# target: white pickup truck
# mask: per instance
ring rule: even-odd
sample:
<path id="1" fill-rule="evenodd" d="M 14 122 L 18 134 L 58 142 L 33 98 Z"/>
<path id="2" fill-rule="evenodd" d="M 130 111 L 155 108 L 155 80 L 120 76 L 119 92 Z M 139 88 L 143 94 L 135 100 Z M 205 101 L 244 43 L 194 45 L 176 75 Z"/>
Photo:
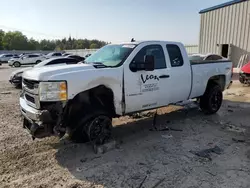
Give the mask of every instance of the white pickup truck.
<path id="1" fill-rule="evenodd" d="M 33 138 L 41 138 L 54 135 L 63 136 L 66 132 L 76 140 L 85 138 L 100 144 L 104 143 L 111 135 L 112 122 L 112 118 L 115 117 L 165 106 L 190 99 L 198 99 L 201 108 L 205 113 L 210 114 L 216 113 L 221 106 L 223 98 L 222 92 L 231 85 L 232 69 L 232 63 L 228 60 L 206 61 L 190 63 L 187 53 L 182 43 L 161 41 L 144 41 L 142 42 L 131 42 L 119 44 L 110 44 L 103 47 L 86 59 L 84 64 L 70 65 L 38 68 L 26 71 L 23 75 L 23 89 L 20 99 L 21 112 L 24 117 L 24 127 L 28 129 Z"/>

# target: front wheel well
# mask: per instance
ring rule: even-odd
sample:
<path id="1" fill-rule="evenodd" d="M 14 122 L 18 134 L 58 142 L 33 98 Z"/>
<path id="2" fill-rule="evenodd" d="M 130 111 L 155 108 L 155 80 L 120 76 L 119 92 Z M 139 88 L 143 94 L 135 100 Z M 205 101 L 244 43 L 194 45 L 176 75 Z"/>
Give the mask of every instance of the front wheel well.
<path id="1" fill-rule="evenodd" d="M 93 115 L 98 111 L 103 111 L 111 118 L 116 116 L 116 114 L 114 102 L 114 95 L 112 89 L 109 88 L 103 85 L 101 85 L 96 87 L 80 93 L 75 96 L 72 100 L 68 101 L 67 105 L 65 106 L 64 115 L 64 122 L 67 126 L 71 127 L 77 125 L 81 118 L 85 117 L 84 116 L 93 114 Z"/>

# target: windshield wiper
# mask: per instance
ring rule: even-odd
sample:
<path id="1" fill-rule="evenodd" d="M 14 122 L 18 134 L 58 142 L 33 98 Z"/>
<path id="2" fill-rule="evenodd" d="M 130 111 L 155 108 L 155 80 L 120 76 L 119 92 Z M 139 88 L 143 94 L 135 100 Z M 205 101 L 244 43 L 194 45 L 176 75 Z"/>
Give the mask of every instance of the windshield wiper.
<path id="1" fill-rule="evenodd" d="M 109 68 L 113 66 L 108 66 L 104 64 L 101 62 L 91 62 L 88 64 L 92 64 L 95 68 Z"/>

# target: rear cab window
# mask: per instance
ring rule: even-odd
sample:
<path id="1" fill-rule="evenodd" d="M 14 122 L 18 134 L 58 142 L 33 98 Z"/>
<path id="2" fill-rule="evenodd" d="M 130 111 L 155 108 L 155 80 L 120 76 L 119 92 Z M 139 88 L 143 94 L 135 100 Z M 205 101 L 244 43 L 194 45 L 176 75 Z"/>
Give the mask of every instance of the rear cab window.
<path id="1" fill-rule="evenodd" d="M 184 62 L 182 54 L 180 49 L 178 45 L 174 44 L 168 44 L 166 45 L 166 49 L 167 49 L 170 61 L 171 67 L 178 67 L 183 66 Z"/>

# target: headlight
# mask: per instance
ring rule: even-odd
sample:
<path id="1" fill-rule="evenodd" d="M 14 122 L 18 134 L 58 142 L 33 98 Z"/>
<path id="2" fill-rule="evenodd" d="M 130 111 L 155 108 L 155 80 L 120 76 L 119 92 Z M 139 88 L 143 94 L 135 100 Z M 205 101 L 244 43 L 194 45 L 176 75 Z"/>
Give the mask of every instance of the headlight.
<path id="1" fill-rule="evenodd" d="M 63 101 L 67 100 L 67 85 L 66 81 L 62 81 L 60 82 L 40 82 L 39 85 L 39 91 L 40 101 Z"/>

